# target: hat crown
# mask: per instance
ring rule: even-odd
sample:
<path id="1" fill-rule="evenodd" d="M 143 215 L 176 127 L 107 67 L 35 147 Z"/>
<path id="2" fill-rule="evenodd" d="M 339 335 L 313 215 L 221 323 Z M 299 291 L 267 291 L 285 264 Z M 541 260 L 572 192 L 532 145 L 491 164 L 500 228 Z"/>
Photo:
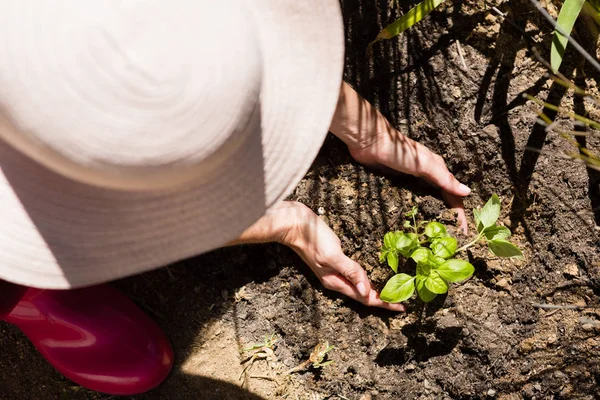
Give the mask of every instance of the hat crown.
<path id="1" fill-rule="evenodd" d="M 40 162 L 68 176 L 91 184 L 124 188 L 159 188 L 199 177 L 226 160 L 228 155 L 244 143 L 246 136 L 260 133 L 258 113 L 262 66 L 256 31 L 240 4 L 230 1 L 173 0 L 103 1 L 61 0 L 54 2 L 35 2 L 23 13 L 23 6 L 7 2 L 0 24 L 7 23 L 4 54 L 0 57 L 0 113 L 13 129 L 0 126 L 0 135 Z"/>

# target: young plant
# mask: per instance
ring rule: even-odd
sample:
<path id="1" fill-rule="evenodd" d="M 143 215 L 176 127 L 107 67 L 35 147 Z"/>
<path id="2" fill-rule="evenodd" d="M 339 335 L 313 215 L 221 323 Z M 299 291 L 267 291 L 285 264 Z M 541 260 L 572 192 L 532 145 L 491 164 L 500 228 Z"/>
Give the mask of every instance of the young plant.
<path id="1" fill-rule="evenodd" d="M 420 298 L 426 302 L 433 300 L 436 295 L 446 293 L 450 283 L 462 281 L 473 275 L 474 267 L 468 261 L 453 257 L 458 253 L 462 252 L 483 240 L 487 242 L 490 251 L 495 255 L 501 257 L 522 257 L 522 252 L 513 244 L 507 241 L 511 234 L 509 229 L 496 223 L 500 214 L 500 199 L 494 194 L 481 210 L 473 210 L 474 217 L 478 233 L 472 241 L 458 249 L 458 241 L 447 233 L 446 227 L 442 223 L 425 221 L 417 224 L 415 217 L 418 211 L 416 206 L 407 215 L 412 221 L 406 220 L 403 227 L 409 232 L 400 231 L 388 232 L 384 237 L 384 243 L 381 251 L 380 262 L 386 262 L 396 274 L 386 284 L 380 295 L 383 301 L 391 303 L 401 302 L 410 298 L 416 290 Z M 404 273 L 398 273 L 399 257 L 411 258 L 416 264 L 416 272 L 414 276 Z"/>

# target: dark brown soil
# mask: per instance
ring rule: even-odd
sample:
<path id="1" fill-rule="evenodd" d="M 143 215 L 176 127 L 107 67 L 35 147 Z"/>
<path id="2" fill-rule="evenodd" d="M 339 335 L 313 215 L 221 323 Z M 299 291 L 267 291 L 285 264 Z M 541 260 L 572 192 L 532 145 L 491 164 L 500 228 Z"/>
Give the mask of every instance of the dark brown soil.
<path id="1" fill-rule="evenodd" d="M 525 261 L 491 259 L 481 247 L 468 254 L 477 274 L 426 307 L 413 299 L 404 315 L 368 308 L 324 289 L 293 251 L 275 244 L 224 249 L 157 271 L 115 283 L 160 323 L 172 341 L 177 357 L 173 373 L 163 385 L 138 399 L 473 399 L 591 399 L 600 397 L 600 311 L 592 307 L 600 307 L 600 180 L 597 172 L 564 156 L 576 150 L 557 133 L 547 133 L 536 123 L 536 110 L 521 97 L 524 92 L 600 119 L 600 111 L 572 96 L 544 76 L 545 69 L 534 60 L 532 45 L 547 57 L 551 30 L 525 0 L 494 3 L 509 16 L 504 21 L 482 2 L 459 2 L 438 12 L 400 38 L 375 46 L 372 60 L 364 50 L 380 29 L 399 15 L 393 1 L 342 0 L 348 42 L 345 79 L 372 102 L 402 131 L 444 156 L 451 170 L 474 190 L 465 203 L 469 209 L 479 206 L 494 192 L 502 196 L 502 222 L 513 230 L 515 242 L 525 251 Z M 341 238 L 345 252 L 362 265 L 380 288 L 390 276 L 390 269 L 378 262 L 378 251 L 384 232 L 401 227 L 403 216 L 415 203 L 421 210 L 420 217 L 454 224 L 454 218 L 433 190 L 411 176 L 385 176 L 357 165 L 337 138 L 329 137 L 310 171 L 291 197 L 306 204 L 321 215 Z M 0 399 L 106 398 L 75 386 L 54 372 L 15 327 L 0 323 Z M 280 340 L 275 347 L 276 363 L 257 361 L 244 381 L 239 380 L 241 349 L 273 332 Z M 281 373 L 304 361 L 319 340 L 327 340 L 337 348 L 329 354 L 334 364 L 285 377 Z M 578 56 L 569 50 L 563 71 L 597 95 L 598 72 L 583 68 Z M 540 309 L 534 303 L 588 306 L 583 309 Z M 600 140 L 588 139 L 587 146 L 599 152 Z M 572 122 L 558 118 L 561 124 L 572 128 Z M 407 11 L 411 3 L 402 2 L 402 10 Z M 464 54 L 464 66 L 459 55 L 459 46 Z"/>

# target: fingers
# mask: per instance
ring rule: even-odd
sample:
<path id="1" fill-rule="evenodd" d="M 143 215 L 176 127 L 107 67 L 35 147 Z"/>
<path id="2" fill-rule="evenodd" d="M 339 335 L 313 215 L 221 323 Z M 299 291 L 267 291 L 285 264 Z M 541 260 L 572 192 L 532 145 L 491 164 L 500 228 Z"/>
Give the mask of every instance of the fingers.
<path id="1" fill-rule="evenodd" d="M 329 266 L 341 275 L 354 286 L 356 290 L 361 297 L 367 297 L 372 289 L 364 269 L 359 264 L 341 253 L 341 257 Z"/>
<path id="2" fill-rule="evenodd" d="M 463 202 L 463 198 L 458 196 L 452 195 L 446 192 L 442 192 L 442 196 L 446 202 L 453 210 L 457 212 L 457 216 L 459 227 L 464 234 L 468 234 L 468 225 Z"/>
<path id="3" fill-rule="evenodd" d="M 443 191 L 456 196 L 464 197 L 469 195 L 471 191 L 467 186 L 461 183 L 448 171 L 446 166 L 442 160 L 442 164 L 437 163 L 431 166 L 431 168 L 424 176 L 424 178 L 434 185 L 438 187 Z"/>
<path id="4" fill-rule="evenodd" d="M 358 291 L 354 285 L 342 276 L 335 273 L 322 278 L 322 283 L 328 288 L 337 291 L 347 296 L 368 306 L 378 307 L 394 311 L 401 312 L 405 311 L 405 305 L 398 303 L 388 303 L 384 302 L 379 298 L 379 294 L 372 288 L 367 292 L 366 296 L 362 296 Z"/>
<path id="5" fill-rule="evenodd" d="M 443 158 L 437 154 L 432 152 L 424 146 L 418 146 L 420 157 L 424 161 L 420 168 L 419 176 L 423 178 L 444 191 L 454 195 L 463 197 L 469 195 L 471 191 L 468 187 L 457 180 L 449 171 Z"/>

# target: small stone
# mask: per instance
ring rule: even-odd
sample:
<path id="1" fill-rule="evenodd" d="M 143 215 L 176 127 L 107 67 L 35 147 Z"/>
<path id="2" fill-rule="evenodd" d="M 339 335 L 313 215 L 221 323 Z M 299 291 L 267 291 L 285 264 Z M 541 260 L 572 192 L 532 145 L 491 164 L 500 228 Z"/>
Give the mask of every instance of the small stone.
<path id="1" fill-rule="evenodd" d="M 461 91 L 458 87 L 454 87 L 452 91 L 452 96 L 457 99 L 461 97 L 462 95 Z"/>
<path id="2" fill-rule="evenodd" d="M 496 286 L 500 287 L 504 289 L 506 289 L 510 288 L 510 284 L 508 282 L 506 278 L 501 278 L 496 282 Z"/>
<path id="3" fill-rule="evenodd" d="M 406 372 L 407 371 L 413 371 L 418 367 L 415 364 L 411 363 L 409 364 L 405 367 Z"/>
<path id="4" fill-rule="evenodd" d="M 498 127 L 495 125 L 491 124 L 486 126 L 485 126 L 482 131 L 484 134 L 490 138 L 498 138 L 499 136 Z"/>
<path id="5" fill-rule="evenodd" d="M 485 16 L 485 20 L 488 24 L 492 24 L 496 23 L 496 16 L 490 13 Z"/>
<path id="6" fill-rule="evenodd" d="M 577 265 L 573 263 L 569 264 L 568 264 L 564 267 L 563 272 L 566 275 L 570 276 L 577 277 L 579 272 Z"/>
<path id="7" fill-rule="evenodd" d="M 519 347 L 520 352 L 524 353 L 528 353 L 532 351 L 533 350 L 535 346 L 534 345 L 535 339 L 531 338 L 528 338 L 521 342 L 521 343 Z"/>
<path id="8" fill-rule="evenodd" d="M 489 389 L 487 392 L 487 396 L 494 397 L 496 396 L 497 392 L 493 389 Z"/>
<path id="9" fill-rule="evenodd" d="M 563 372 L 558 370 L 554 372 L 554 377 L 557 379 L 563 380 L 567 378 L 567 375 Z"/>
<path id="10" fill-rule="evenodd" d="M 323 215 L 325 214 L 325 210 L 324 207 L 319 207 L 317 210 L 317 211 L 319 215 Z"/>
<path id="11" fill-rule="evenodd" d="M 594 325 L 592 324 L 583 324 L 582 326 L 582 330 L 587 331 L 585 332 L 590 332 L 594 330 Z"/>
<path id="12" fill-rule="evenodd" d="M 360 400 L 372 400 L 372 396 L 368 393 L 366 393 L 362 395 L 359 399 Z"/>
<path id="13" fill-rule="evenodd" d="M 542 389 L 542 388 L 540 383 L 536 383 L 532 386 L 538 391 L 541 391 Z"/>

